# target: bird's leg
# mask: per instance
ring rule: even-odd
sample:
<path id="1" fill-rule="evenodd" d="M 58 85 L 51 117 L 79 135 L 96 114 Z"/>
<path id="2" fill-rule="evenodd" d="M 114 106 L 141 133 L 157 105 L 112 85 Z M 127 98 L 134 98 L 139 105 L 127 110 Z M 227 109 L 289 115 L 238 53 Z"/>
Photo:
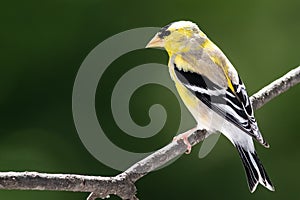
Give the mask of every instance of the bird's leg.
<path id="1" fill-rule="evenodd" d="M 193 128 L 183 133 L 178 135 L 173 138 L 173 141 L 178 141 L 182 139 L 184 143 L 185 144 L 187 145 L 187 149 L 186 154 L 189 154 L 191 152 L 191 148 L 192 146 L 188 140 L 188 137 L 192 134 L 197 130 L 197 127 Z"/>

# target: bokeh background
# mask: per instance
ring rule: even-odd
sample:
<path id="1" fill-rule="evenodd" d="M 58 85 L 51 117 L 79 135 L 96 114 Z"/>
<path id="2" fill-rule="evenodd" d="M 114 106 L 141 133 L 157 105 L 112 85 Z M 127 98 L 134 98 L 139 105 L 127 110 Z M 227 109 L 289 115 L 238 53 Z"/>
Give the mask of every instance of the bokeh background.
<path id="1" fill-rule="evenodd" d="M 90 175 L 114 175 L 119 172 L 100 163 L 87 151 L 81 142 L 74 126 L 72 115 L 72 89 L 76 74 L 82 62 L 88 53 L 103 40 L 122 31 L 139 27 L 161 27 L 173 21 L 185 19 L 194 21 L 226 54 L 238 70 L 251 94 L 300 64 L 300 22 L 299 18 L 300 0 L 273 1 L 269 0 L 237 1 L 233 0 L 222 1 L 180 0 L 164 1 L 133 1 L 73 0 L 45 1 L 30 0 L 26 1 L 1 1 L 0 14 L 1 25 L 0 38 L 1 77 L 0 82 L 0 171 L 33 171 L 57 173 L 74 173 Z M 229 142 L 222 136 L 211 153 L 203 159 L 198 158 L 199 145 L 195 147 L 190 155 L 184 155 L 170 166 L 152 173 L 137 182 L 138 192 L 140 199 L 253 199 L 299 199 L 300 160 L 299 155 L 299 112 L 300 87 L 297 86 L 275 99 L 256 112 L 256 116 L 264 136 L 271 145 L 270 150 L 256 145 L 259 154 L 276 188 L 276 192 L 272 193 L 260 186 L 254 194 L 249 193 L 242 165 L 237 153 Z M 167 54 L 161 51 L 148 49 L 131 52 L 121 57 L 111 65 L 100 82 L 96 98 L 96 107 L 98 116 L 105 116 L 100 122 L 111 140 L 122 148 L 138 152 L 145 152 L 158 149 L 170 141 L 177 130 L 180 116 L 178 103 L 173 95 L 167 90 L 157 85 L 147 85 L 139 89 L 133 96 L 130 105 L 130 111 L 135 121 L 142 126 L 148 123 L 147 108 L 154 103 L 160 103 L 164 105 L 169 115 L 167 124 L 160 133 L 152 138 L 143 140 L 130 137 L 117 128 L 111 116 L 110 105 L 110 97 L 113 86 L 120 76 L 135 65 L 152 62 L 167 63 Z M 0 191 L 0 199 L 12 200 L 21 199 L 31 199 L 84 200 L 88 194 L 84 193 L 33 191 Z"/>

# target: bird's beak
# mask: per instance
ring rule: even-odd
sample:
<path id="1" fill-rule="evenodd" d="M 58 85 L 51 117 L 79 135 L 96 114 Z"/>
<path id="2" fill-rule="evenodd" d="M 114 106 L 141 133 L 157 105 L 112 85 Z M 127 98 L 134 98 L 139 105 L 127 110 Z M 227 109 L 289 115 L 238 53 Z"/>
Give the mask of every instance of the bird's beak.
<path id="1" fill-rule="evenodd" d="M 146 48 L 163 47 L 164 47 L 164 43 L 162 39 L 156 34 L 150 41 L 146 46 Z"/>

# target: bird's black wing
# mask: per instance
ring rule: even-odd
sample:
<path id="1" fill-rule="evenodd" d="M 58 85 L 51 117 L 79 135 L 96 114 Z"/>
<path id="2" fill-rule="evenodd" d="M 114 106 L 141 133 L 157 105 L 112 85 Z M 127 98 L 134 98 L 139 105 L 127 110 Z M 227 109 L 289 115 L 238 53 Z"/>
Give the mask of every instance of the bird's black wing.
<path id="1" fill-rule="evenodd" d="M 268 145 L 263 139 L 260 133 L 255 119 L 253 113 L 252 105 L 251 104 L 244 85 L 239 78 L 239 85 L 232 84 L 235 91 L 233 91 L 229 88 L 225 89 L 212 82 L 209 78 L 205 76 L 200 74 L 182 70 L 174 64 L 174 69 L 176 76 L 181 83 L 190 91 L 195 94 L 196 97 L 207 106 L 218 114 L 222 116 L 237 127 L 257 140 L 262 144 L 268 148 Z"/>

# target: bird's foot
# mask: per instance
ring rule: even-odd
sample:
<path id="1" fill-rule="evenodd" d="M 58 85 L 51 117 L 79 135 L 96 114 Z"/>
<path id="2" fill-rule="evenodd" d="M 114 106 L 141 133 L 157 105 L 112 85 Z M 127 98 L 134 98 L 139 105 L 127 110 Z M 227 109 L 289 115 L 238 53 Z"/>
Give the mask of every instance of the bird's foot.
<path id="1" fill-rule="evenodd" d="M 176 142 L 180 140 L 183 140 L 184 143 L 187 147 L 187 149 L 185 153 L 188 154 L 190 154 L 192 146 L 188 140 L 188 137 L 196 131 L 196 128 L 194 128 L 192 129 L 187 131 L 174 137 L 173 140 L 173 141 L 177 141 Z"/>

